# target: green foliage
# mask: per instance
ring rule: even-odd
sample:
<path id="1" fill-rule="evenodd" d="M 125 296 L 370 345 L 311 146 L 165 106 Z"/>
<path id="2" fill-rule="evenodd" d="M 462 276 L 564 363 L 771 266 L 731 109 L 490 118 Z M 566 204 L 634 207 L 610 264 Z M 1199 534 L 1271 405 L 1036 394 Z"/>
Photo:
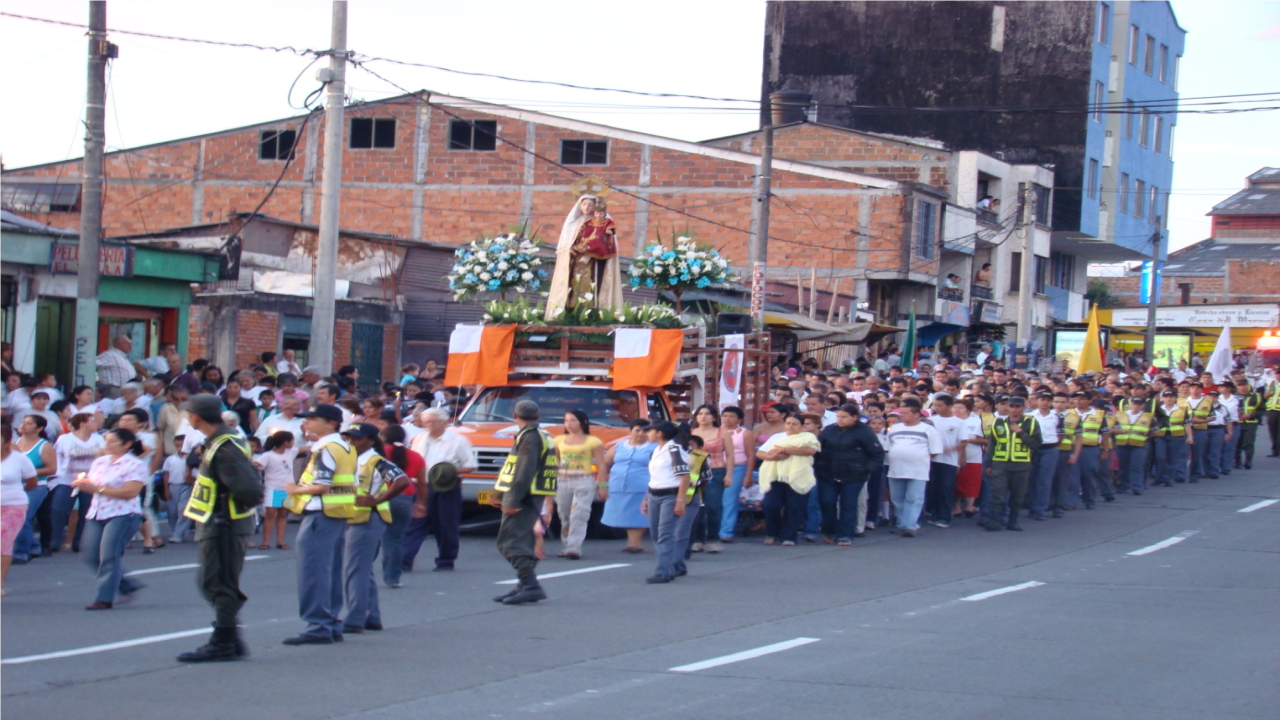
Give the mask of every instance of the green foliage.
<path id="1" fill-rule="evenodd" d="M 1089 283 L 1085 297 L 1092 304 L 1103 309 L 1108 308 L 1112 308 L 1121 306 L 1121 301 L 1110 293 L 1109 288 L 1105 281 L 1100 279 L 1095 279 Z"/>

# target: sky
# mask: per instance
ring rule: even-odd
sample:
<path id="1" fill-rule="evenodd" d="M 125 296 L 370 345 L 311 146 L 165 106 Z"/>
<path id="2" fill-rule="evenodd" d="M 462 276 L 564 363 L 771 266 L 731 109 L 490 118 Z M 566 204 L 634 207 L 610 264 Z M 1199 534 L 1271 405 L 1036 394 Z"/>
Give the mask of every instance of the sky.
<path id="1" fill-rule="evenodd" d="M 648 0 L 643 3 L 505 0 L 361 0 L 349 4 L 348 47 L 359 53 L 471 71 L 592 86 L 750 100 L 759 99 L 765 10 L 764 0 Z M 117 34 L 110 38 L 121 50 L 110 71 L 107 117 L 107 149 L 131 147 L 290 116 L 317 85 L 311 59 L 290 53 L 213 46 Z M 0 16 L 0 85 L 8 99 L 0 120 L 0 152 L 8 169 L 81 156 L 86 44 L 81 30 Z M 466 76 L 430 69 L 371 62 L 369 68 L 399 86 L 499 102 L 624 128 L 695 141 L 752 130 L 758 121 L 748 103 L 716 103 L 579 90 Z M 1262 166 L 1280 166 L 1280 111 L 1220 115 L 1181 115 L 1173 149 L 1175 172 L 1169 215 L 1171 248 L 1177 249 L 1209 236 L 1208 210 L 1245 185 L 1244 178 Z M 1178 87 L 1183 97 L 1280 91 L 1280 1 L 1180 0 L 1172 4 L 1180 23 L 1189 33 Z M 316 0 L 185 2 L 142 0 L 112 0 L 108 5 L 109 28 L 253 44 L 323 49 L 329 47 L 331 2 Z M 0 0 L 0 11 L 86 24 L 89 4 L 81 0 Z M 398 88 L 358 68 L 348 72 L 350 98 L 367 101 L 400 94 Z"/>

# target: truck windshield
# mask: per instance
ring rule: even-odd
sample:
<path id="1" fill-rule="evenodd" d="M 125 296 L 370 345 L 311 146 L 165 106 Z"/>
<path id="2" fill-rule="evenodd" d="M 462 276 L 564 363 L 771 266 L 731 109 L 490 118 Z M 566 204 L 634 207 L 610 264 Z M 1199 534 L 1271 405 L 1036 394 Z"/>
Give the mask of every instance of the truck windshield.
<path id="1" fill-rule="evenodd" d="M 618 391 L 605 387 L 578 387 L 516 386 L 485 389 L 463 414 L 460 422 L 514 422 L 514 407 L 518 401 L 528 399 L 537 403 L 541 411 L 541 423 L 558 423 L 569 410 L 582 410 L 593 425 L 625 428 L 632 420 L 642 417 L 638 393 L 634 391 Z"/>

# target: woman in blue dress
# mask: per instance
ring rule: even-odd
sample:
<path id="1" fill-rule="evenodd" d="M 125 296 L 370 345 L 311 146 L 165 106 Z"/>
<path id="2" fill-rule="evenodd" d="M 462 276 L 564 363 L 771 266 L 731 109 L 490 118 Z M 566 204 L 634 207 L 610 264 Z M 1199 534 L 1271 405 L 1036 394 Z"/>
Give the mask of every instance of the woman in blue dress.
<path id="1" fill-rule="evenodd" d="M 651 456 L 657 445 L 647 439 L 649 420 L 637 419 L 630 422 L 630 435 L 607 452 L 601 474 L 607 473 L 608 482 L 598 482 L 599 497 L 606 502 L 601 520 L 604 525 L 626 529 L 628 542 L 622 552 L 633 553 L 644 553 L 642 542 L 645 530 L 649 525 L 649 518 L 640 510 L 648 491 L 649 475 L 648 466 Z"/>

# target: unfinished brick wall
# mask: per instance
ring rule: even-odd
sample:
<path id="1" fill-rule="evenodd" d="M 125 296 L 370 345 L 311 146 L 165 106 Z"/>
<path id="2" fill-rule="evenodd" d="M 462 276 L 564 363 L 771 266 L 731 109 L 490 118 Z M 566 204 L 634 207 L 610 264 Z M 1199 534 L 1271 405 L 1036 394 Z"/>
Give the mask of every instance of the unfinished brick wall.
<path id="1" fill-rule="evenodd" d="M 334 349 L 333 368 L 335 372 L 341 367 L 351 363 L 352 321 L 337 318 L 334 329 Z"/>
<path id="2" fill-rule="evenodd" d="M 237 368 L 246 368 L 249 364 L 261 362 L 261 353 L 269 351 L 279 352 L 278 346 L 280 317 L 279 313 L 242 309 L 238 311 L 236 322 L 236 343 L 235 360 Z"/>
<path id="3" fill-rule="evenodd" d="M 188 318 L 188 354 L 191 359 L 209 358 L 212 351 L 210 340 L 212 316 L 207 307 L 192 304 L 190 308 Z"/>
<path id="4" fill-rule="evenodd" d="M 400 376 L 399 371 L 398 356 L 400 348 L 400 326 L 386 325 L 383 328 L 383 340 L 381 380 L 386 381 L 398 381 Z"/>

